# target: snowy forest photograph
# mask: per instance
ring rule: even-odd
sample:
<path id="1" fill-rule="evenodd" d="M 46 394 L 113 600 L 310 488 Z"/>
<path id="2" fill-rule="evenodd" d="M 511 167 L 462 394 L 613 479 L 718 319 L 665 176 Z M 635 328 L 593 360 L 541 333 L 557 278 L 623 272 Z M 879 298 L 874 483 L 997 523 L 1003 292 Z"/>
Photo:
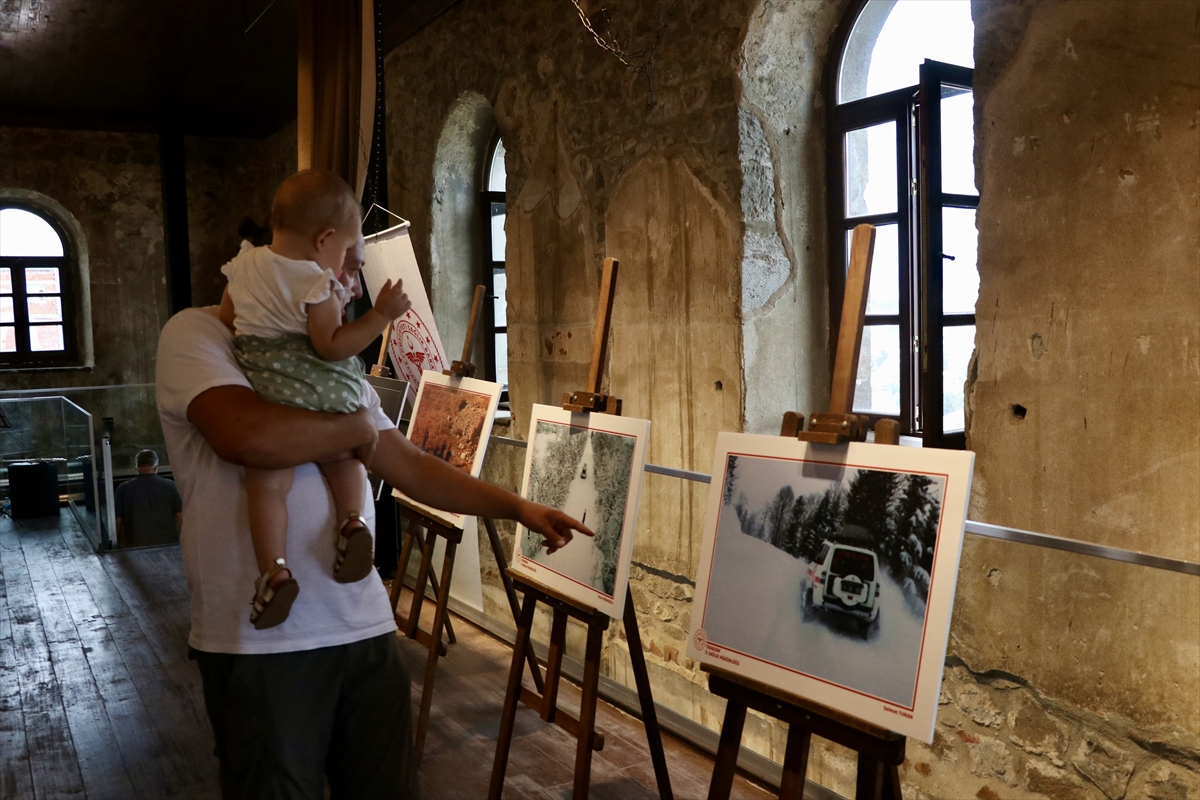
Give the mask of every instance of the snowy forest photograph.
<path id="1" fill-rule="evenodd" d="M 944 476 L 730 453 L 725 464 L 703 627 L 710 642 L 886 701 L 912 707 L 914 697 L 945 486 Z"/>
<path id="2" fill-rule="evenodd" d="M 521 550 L 524 557 L 612 598 L 618 570 L 627 506 L 631 499 L 631 479 L 633 475 L 636 437 L 539 419 L 534 422 L 526 498 L 564 511 L 594 531 L 595 537 L 576 535 L 568 545 L 553 554 L 548 554 L 540 537 L 522 528 Z"/>

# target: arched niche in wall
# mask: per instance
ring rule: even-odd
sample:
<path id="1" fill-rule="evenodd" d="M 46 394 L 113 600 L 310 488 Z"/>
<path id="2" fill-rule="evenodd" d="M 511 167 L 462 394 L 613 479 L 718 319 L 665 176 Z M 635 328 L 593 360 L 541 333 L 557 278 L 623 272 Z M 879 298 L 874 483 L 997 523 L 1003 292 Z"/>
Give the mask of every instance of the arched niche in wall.
<path id="1" fill-rule="evenodd" d="M 484 187 L 483 163 L 497 125 L 494 112 L 486 99 L 480 94 L 468 92 L 460 96 L 448 114 L 436 149 L 432 203 L 431 268 L 431 302 L 437 325 L 448 357 L 458 358 L 465 338 L 474 289 L 480 278 L 483 253 L 481 193 Z M 481 334 L 476 341 L 474 361 L 482 364 Z"/>
<path id="2" fill-rule="evenodd" d="M 64 299 L 69 296 L 72 308 L 60 318 L 73 321 L 74 332 L 66 331 L 66 337 L 74 337 L 68 348 L 70 352 L 69 360 L 30 366 L 35 369 L 88 368 L 94 366 L 89 263 L 87 240 L 81 225 L 71 212 L 51 197 L 31 190 L 0 187 L 0 208 L 11 206 L 30 210 L 50 222 L 56 235 L 62 240 L 68 278 L 64 283 L 71 291 L 62 290 Z M 18 369 L 23 367 L 8 367 Z"/>

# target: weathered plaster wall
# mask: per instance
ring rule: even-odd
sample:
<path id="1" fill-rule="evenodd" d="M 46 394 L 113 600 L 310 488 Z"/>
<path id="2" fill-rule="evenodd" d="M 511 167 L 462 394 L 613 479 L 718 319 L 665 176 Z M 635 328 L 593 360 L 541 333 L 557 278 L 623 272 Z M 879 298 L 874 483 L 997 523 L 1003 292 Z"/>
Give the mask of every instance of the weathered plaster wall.
<path id="1" fill-rule="evenodd" d="M 490 139 L 496 129 L 495 116 L 486 98 L 475 92 L 467 92 L 457 100 L 447 117 L 438 141 L 434 167 L 435 176 L 430 219 L 432 230 L 429 265 L 430 297 L 440 336 L 448 358 L 456 361 L 461 355 L 476 286 L 481 278 L 482 241 L 480 192 L 483 188 L 482 165 Z M 484 337 L 481 325 L 476 336 L 474 361 L 482 364 L 481 351 Z"/>
<path id="2" fill-rule="evenodd" d="M 128 448 L 161 444 L 162 438 L 153 402 L 146 404 L 146 384 L 153 384 L 155 344 L 167 314 L 165 282 L 158 136 L 142 134 L 87 132 L 0 127 L 0 188 L 36 192 L 57 202 L 78 221 L 87 246 L 94 356 L 93 368 L 0 373 L 3 390 L 55 389 L 54 394 L 64 394 L 98 417 L 111 416 L 117 420 L 117 443 Z M 71 387 L 113 387 L 72 391 Z"/>
<path id="3" fill-rule="evenodd" d="M 193 306 L 218 304 L 226 283 L 219 269 L 235 255 L 240 242 L 236 227 L 247 214 L 260 224 L 267 220 L 275 191 L 283 180 L 297 170 L 296 124 L 292 123 L 270 137 L 259 139 L 208 137 L 186 137 L 185 144 L 189 247 L 191 259 Z"/>
<path id="4" fill-rule="evenodd" d="M 745 432 L 776 433 L 785 409 L 809 413 L 828 409 L 829 394 L 828 311 L 825 193 L 825 118 L 822 85 L 830 40 L 848 4 L 843 1 L 801 0 L 790 2 L 761 2 L 750 17 L 737 71 L 742 85 L 739 147 L 743 174 L 741 206 L 745 228 L 741 296 L 745 383 Z"/>

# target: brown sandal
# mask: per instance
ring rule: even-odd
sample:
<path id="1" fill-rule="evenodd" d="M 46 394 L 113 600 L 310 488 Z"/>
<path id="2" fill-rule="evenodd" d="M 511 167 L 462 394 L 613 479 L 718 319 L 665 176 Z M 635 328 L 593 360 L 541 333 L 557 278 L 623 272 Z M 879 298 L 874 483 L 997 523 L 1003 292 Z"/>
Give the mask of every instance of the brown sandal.
<path id="1" fill-rule="evenodd" d="M 337 556 L 334 567 L 334 579 L 340 583 L 351 583 L 359 581 L 368 576 L 373 568 L 373 540 L 364 518 L 356 511 L 352 511 L 337 533 L 336 542 Z M 357 526 L 347 531 L 347 527 L 357 523 Z"/>
<path id="2" fill-rule="evenodd" d="M 292 576 L 284 558 L 278 558 L 269 570 L 261 575 L 255 582 L 256 593 L 251 602 L 252 608 L 250 620 L 256 629 L 261 630 L 277 626 L 286 620 L 299 591 L 298 583 Z M 290 576 L 271 587 L 271 579 L 286 569 Z"/>

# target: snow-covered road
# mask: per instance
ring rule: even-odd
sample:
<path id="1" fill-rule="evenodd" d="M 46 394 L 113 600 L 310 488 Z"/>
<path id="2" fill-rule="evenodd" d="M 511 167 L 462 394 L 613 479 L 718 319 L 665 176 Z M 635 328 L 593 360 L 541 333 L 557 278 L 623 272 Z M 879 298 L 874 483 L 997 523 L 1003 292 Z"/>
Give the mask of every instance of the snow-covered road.
<path id="1" fill-rule="evenodd" d="M 569 544 L 554 554 L 548 555 L 541 549 L 534 560 L 561 574 L 603 592 L 599 574 L 602 558 L 591 537 L 576 535 Z M 569 487 L 567 497 L 561 510 L 589 526 L 595 526 L 598 521 L 598 499 L 594 480 L 595 472 L 592 440 L 589 436 L 575 475 Z M 587 478 L 579 477 L 586 471 Z"/>
<path id="2" fill-rule="evenodd" d="M 829 614 L 804 619 L 803 582 L 808 563 L 740 531 L 736 515 L 728 511 L 721 515 L 721 528 L 717 538 L 703 626 L 709 641 L 906 707 L 912 706 L 924 621 L 910 611 L 899 586 L 881 569 L 881 607 L 878 631 L 864 641 L 854 624 Z"/>

